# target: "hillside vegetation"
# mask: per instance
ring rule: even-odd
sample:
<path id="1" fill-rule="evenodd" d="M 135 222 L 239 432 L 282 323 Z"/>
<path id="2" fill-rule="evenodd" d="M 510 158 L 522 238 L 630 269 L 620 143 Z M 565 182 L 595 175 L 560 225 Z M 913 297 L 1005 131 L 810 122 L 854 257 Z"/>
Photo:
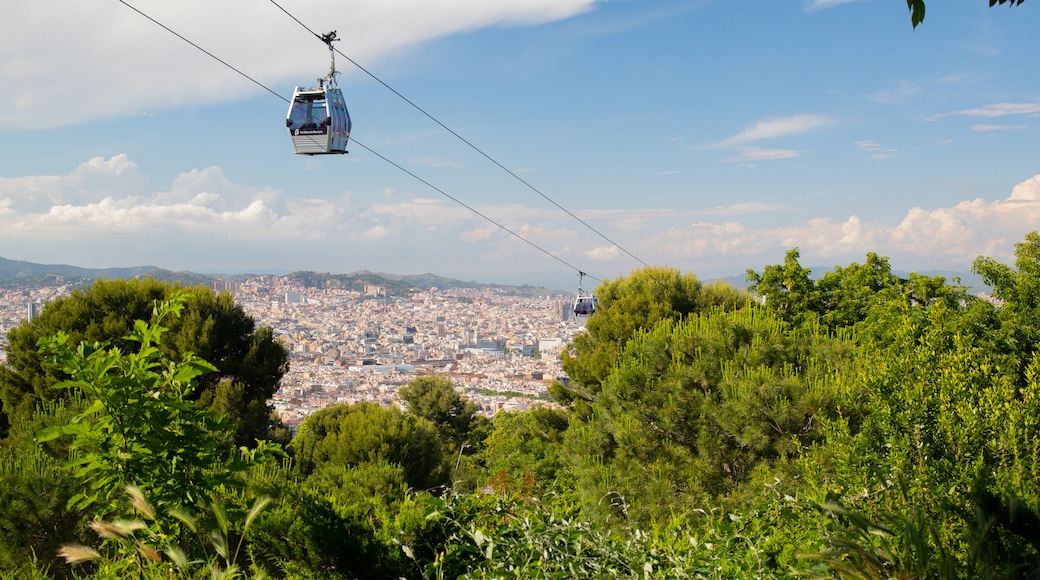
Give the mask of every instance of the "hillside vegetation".
<path id="1" fill-rule="evenodd" d="M 1040 570 L 1040 236 L 1032 232 L 1018 246 L 1014 265 L 979 257 L 973 268 L 994 291 L 990 302 L 939 276 L 897 276 L 877 254 L 814 278 L 792 248 L 783 263 L 748 272 L 751 294 L 668 268 L 645 268 L 597 287 L 599 309 L 561 358 L 571 382 L 552 386 L 553 405 L 483 418 L 444 376 L 418 377 L 402 390 L 403 410 L 366 403 L 329 407 L 310 416 L 290 441 L 274 423 L 259 427 L 248 398 L 236 397 L 229 359 L 205 360 L 246 330 L 215 316 L 206 319 L 207 294 L 170 286 L 148 287 L 151 311 L 110 309 L 80 330 L 54 323 L 74 317 L 51 315 L 15 332 L 38 340 L 0 376 L 10 423 L 0 453 L 0 567 L 9 578 L 806 578 L 1036 578 Z M 43 369 L 30 380 L 19 360 L 34 361 Z M 112 290 L 102 285 L 83 292 L 82 301 Z M 128 303 L 140 304 L 134 288 L 124 294 Z"/>

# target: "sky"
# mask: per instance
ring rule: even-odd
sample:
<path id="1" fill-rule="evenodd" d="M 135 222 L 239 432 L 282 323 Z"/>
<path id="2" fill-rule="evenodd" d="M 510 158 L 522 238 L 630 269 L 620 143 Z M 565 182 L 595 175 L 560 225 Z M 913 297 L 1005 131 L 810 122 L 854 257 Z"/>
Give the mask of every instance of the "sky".
<path id="1" fill-rule="evenodd" d="M 597 280 L 620 277 L 645 264 L 673 267 L 708 280 L 782 262 L 788 249 L 799 248 L 802 265 L 820 268 L 863 262 L 868 251 L 886 256 L 896 271 L 968 270 L 980 254 L 1012 264 L 1015 243 L 1040 226 L 1040 62 L 1035 55 L 1040 3 L 989 8 L 986 0 L 928 0 L 926 20 L 915 30 L 902 0 L 276 0 L 55 0 L 12 3 L 0 23 L 0 258 L 88 267 L 153 266 L 198 272 L 257 273 L 378 271 L 399 274 L 431 273 L 475 281 L 574 287 L 580 270 Z M 294 85 L 312 86 L 329 68 L 329 49 L 286 12 L 316 32 L 338 31 L 338 78 L 354 123 L 348 155 L 294 156 L 284 121 Z M 139 11 L 252 78 L 256 84 L 142 15 Z M 385 84 L 477 147 L 467 145 L 386 87 Z"/>

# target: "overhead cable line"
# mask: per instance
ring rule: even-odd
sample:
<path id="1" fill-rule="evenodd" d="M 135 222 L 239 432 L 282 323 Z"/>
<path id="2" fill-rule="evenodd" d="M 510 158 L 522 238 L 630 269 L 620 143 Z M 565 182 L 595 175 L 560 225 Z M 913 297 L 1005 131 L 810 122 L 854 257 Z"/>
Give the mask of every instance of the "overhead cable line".
<path id="1" fill-rule="evenodd" d="M 465 203 L 400 165 L 358 141 L 355 137 L 352 142 L 431 188 L 451 200 L 506 232 L 571 269 L 597 281 L 602 281 L 584 273 L 577 267 L 519 234 Z M 139 14 L 192 46 L 285 102 L 289 104 L 290 100 L 275 91 L 249 75 L 228 63 L 135 7 L 124 0 L 116 0 Z"/>
<path id="2" fill-rule="evenodd" d="M 533 191 L 609 243 L 615 246 L 645 267 L 648 264 L 571 212 L 549 197 L 537 188 L 495 159 L 402 94 L 344 53 L 338 49 L 333 50 L 380 84 L 478 153 Z M 269 1 L 306 30 L 317 38 L 322 39 L 321 35 L 315 32 L 274 0 Z"/>

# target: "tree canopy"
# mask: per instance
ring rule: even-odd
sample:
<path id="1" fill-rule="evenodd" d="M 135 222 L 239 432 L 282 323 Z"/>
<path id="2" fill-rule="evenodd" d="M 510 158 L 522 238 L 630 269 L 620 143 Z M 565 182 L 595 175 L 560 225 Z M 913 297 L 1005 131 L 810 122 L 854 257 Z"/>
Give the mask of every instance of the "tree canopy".
<path id="1" fill-rule="evenodd" d="M 405 471 L 405 480 L 415 489 L 428 489 L 446 483 L 447 461 L 435 426 L 426 419 L 406 414 L 395 408 L 383 408 L 371 401 L 352 404 L 341 404 L 325 408 L 311 415 L 304 421 L 290 445 L 301 471 L 307 476 L 325 465 L 351 467 L 368 463 L 384 462 L 400 466 Z"/>
<path id="2" fill-rule="evenodd" d="M 41 338 L 63 332 L 68 335 L 69 345 L 76 345 L 83 341 L 108 343 L 124 352 L 133 352 L 139 345 L 126 339 L 133 329 L 135 320 L 151 320 L 154 301 L 166 301 L 178 290 L 185 291 L 184 308 L 180 317 L 169 321 L 169 331 L 163 335 L 159 350 L 171 360 L 181 360 L 189 351 L 212 364 L 217 371 L 198 378 L 199 387 L 192 395 L 200 406 L 226 415 L 237 428 L 236 443 L 245 446 L 268 436 L 271 424 L 271 409 L 267 403 L 278 389 L 280 380 L 287 368 L 287 354 L 283 346 L 276 341 L 270 328 L 257 326 L 228 293 L 218 294 L 203 286 L 182 289 L 179 285 L 147 279 L 137 280 L 99 280 L 90 286 L 48 303 L 39 316 L 12 329 L 8 334 L 7 365 L 0 368 L 0 399 L 3 403 L 3 427 L 30 420 L 35 407 L 41 402 L 62 395 L 51 386 L 69 376 L 61 369 L 46 365 L 36 345 Z"/>
<path id="3" fill-rule="evenodd" d="M 399 396 L 406 405 L 408 412 L 432 422 L 436 426 L 441 436 L 451 442 L 452 447 L 456 449 L 468 443 L 475 447 L 485 435 L 482 428 L 487 420 L 477 415 L 478 409 L 477 405 L 457 392 L 451 380 L 444 376 L 424 376 L 413 379 L 399 390 Z M 480 430 L 479 436 L 470 441 L 471 433 L 475 430 Z"/>
<path id="4" fill-rule="evenodd" d="M 557 388 L 554 394 L 557 398 L 566 401 L 578 398 L 591 399 L 600 389 L 602 381 L 607 377 L 621 349 L 638 330 L 651 328 L 663 320 L 678 320 L 691 314 L 719 306 L 731 309 L 745 306 L 750 297 L 728 285 L 717 284 L 704 287 L 693 273 L 681 274 L 678 269 L 662 267 L 646 267 L 632 272 L 629 276 L 604 281 L 595 291 L 598 304 L 596 312 L 586 323 L 586 332 L 578 335 L 561 355 L 563 369 L 579 388 L 567 391 Z"/>
<path id="5" fill-rule="evenodd" d="M 82 344 L 76 352 L 62 333 L 40 343 L 41 355 L 61 363 L 73 380 L 62 386 L 83 396 L 78 400 L 44 400 L 35 408 L 36 438 L 10 437 L 0 456 L 0 575 L 21 578 L 221 577 L 326 578 L 755 578 L 1023 578 L 1040 570 L 1040 312 L 1040 235 L 1032 232 L 1017 247 L 1014 265 L 980 256 L 974 267 L 993 287 L 990 301 L 940 277 L 892 274 L 887 258 L 873 254 L 815 278 L 792 248 L 783 262 L 749 274 L 764 303 L 726 286 L 701 287 L 694 277 L 650 268 L 604 285 L 605 311 L 567 362 L 583 379 L 570 392 L 572 404 L 498 413 L 487 429 L 474 427 L 474 409 L 445 377 L 420 377 L 401 390 L 405 411 L 369 403 L 330 406 L 307 417 L 291 445 L 296 461 L 274 462 L 263 445 L 240 456 L 244 469 L 227 478 L 235 456 L 216 443 L 228 427 L 217 415 L 183 399 L 210 366 L 190 354 L 173 361 L 157 350 L 165 323 L 140 321 L 132 330 L 140 349 Z M 158 514 L 137 495 L 130 502 L 81 501 L 96 491 L 112 499 L 124 481 L 142 481 L 157 508 L 195 506 L 194 514 Z M 41 443 L 56 433 L 72 441 L 73 452 L 62 469 Z M 80 546 L 62 548 L 69 565 L 54 562 L 54 546 L 72 541 Z M 479 448 L 456 458 L 466 444 Z M 166 463 L 188 469 L 173 474 Z"/>

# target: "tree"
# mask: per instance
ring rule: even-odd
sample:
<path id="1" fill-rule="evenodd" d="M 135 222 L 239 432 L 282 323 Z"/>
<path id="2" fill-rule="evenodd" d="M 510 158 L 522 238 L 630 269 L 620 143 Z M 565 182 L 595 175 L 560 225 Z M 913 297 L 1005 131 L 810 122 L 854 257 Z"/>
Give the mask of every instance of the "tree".
<path id="1" fill-rule="evenodd" d="M 516 412 L 503 411 L 496 414 L 491 425 L 491 432 L 485 442 L 483 453 L 488 472 L 495 478 L 501 476 L 512 482 L 519 482 L 528 477 L 532 477 L 534 485 L 540 489 L 551 486 L 564 469 L 559 455 L 564 433 L 568 427 L 568 419 L 565 412 L 545 406 L 536 406 L 528 410 Z"/>
<path id="2" fill-rule="evenodd" d="M 69 345 L 69 336 L 63 332 L 41 339 L 40 351 L 45 360 L 71 378 L 54 386 L 74 391 L 83 398 L 85 409 L 65 425 L 52 426 L 38 433 L 40 443 L 62 436 L 71 436 L 69 468 L 89 484 L 89 489 L 69 500 L 102 516 L 115 513 L 128 485 L 138 486 L 157 507 L 187 509 L 199 506 L 216 486 L 234 484 L 233 477 L 267 458 L 275 449 L 261 445 L 256 455 L 240 456 L 237 450 L 227 451 L 222 444 L 235 430 L 223 415 L 199 408 L 188 399 L 196 386 L 197 378 L 215 369 L 205 361 L 188 352 L 179 363 L 164 356 L 158 347 L 167 328 L 160 325 L 183 309 L 182 294 L 175 293 L 169 302 L 155 303 L 154 323 L 137 320 L 133 331 L 124 338 L 139 347 L 127 353 L 103 343 Z"/>
<path id="3" fill-rule="evenodd" d="M 910 14 L 912 26 L 915 28 L 924 20 L 925 14 L 925 4 L 924 0 L 906 0 Z M 989 0 L 989 6 L 992 7 L 998 4 L 1003 5 L 1007 3 L 1009 7 L 1019 5 L 1025 0 Z"/>
<path id="4" fill-rule="evenodd" d="M 811 277 L 811 270 L 801 266 L 799 262 L 800 252 L 797 247 L 787 251 L 783 265 L 767 265 L 761 275 L 751 269 L 747 270 L 746 279 L 750 282 L 749 289 L 763 298 L 768 309 L 776 313 L 787 322 L 797 325 L 805 321 L 823 315 L 823 302 L 820 293 Z"/>
<path id="5" fill-rule="evenodd" d="M 719 309 L 675 322 L 663 323 L 630 339 L 592 407 L 589 419 L 567 429 L 565 458 L 574 471 L 580 489 L 590 510 L 608 510 L 608 515 L 640 518 L 662 516 L 739 492 L 762 469 L 769 470 L 795 458 L 822 439 L 821 423 L 836 416 L 841 399 L 833 380 L 846 355 L 837 340 L 821 334 L 818 326 L 793 329 L 763 308 L 724 312 Z"/>
<path id="6" fill-rule="evenodd" d="M 603 282 L 595 291 L 598 303 L 596 313 L 586 322 L 586 332 L 578 335 L 561 355 L 563 369 L 580 388 L 567 390 L 557 383 L 551 394 L 559 400 L 592 399 L 600 389 L 601 383 L 609 374 L 618 354 L 628 340 L 640 329 L 650 329 L 663 320 L 679 320 L 686 316 L 718 306 L 732 309 L 744 307 L 751 297 L 727 285 L 719 284 L 704 287 L 693 273 L 681 274 L 677 269 L 662 267 L 646 267 L 632 272 L 629 276 Z"/>
<path id="7" fill-rule="evenodd" d="M 328 465 L 339 465 L 347 467 L 380 461 L 400 465 L 405 470 L 405 479 L 414 489 L 430 489 L 446 482 L 447 460 L 435 426 L 427 420 L 413 415 L 407 415 L 395 408 L 383 408 L 373 402 L 363 402 L 350 405 L 344 404 L 327 407 L 311 415 L 304 421 L 290 445 L 302 474 L 309 475 Z"/>
<path id="8" fill-rule="evenodd" d="M 800 265 L 798 248 L 793 248 L 786 253 L 783 265 L 767 265 L 760 274 L 749 268 L 746 278 L 750 283 L 749 290 L 761 296 L 766 308 L 794 326 L 821 323 L 831 330 L 856 326 L 868 318 L 874 308 L 885 305 L 927 305 L 941 300 L 951 306 L 977 302 L 977 298 L 968 295 L 964 287 L 947 285 L 944 276 L 929 277 L 912 273 L 905 279 L 892 274 L 888 259 L 869 251 L 863 264 L 853 263 L 846 267 L 836 266 L 817 280 L 811 278 L 811 270 Z"/>
<path id="9" fill-rule="evenodd" d="M 268 404 L 287 368 L 287 354 L 267 327 L 257 327 L 227 292 L 219 295 L 202 286 L 185 289 L 165 282 L 145 280 L 98 280 L 91 286 L 49 303 L 38 317 L 10 330 L 7 365 L 0 368 L 0 400 L 3 406 L 0 427 L 6 437 L 7 427 L 26 420 L 40 402 L 62 394 L 51 386 L 69 377 L 63 370 L 45 367 L 36 344 L 41 338 L 63 332 L 67 334 L 70 346 L 85 342 L 108 343 L 124 352 L 133 352 L 138 346 L 125 338 L 134 329 L 134 320 L 150 320 L 154 302 L 168 300 L 175 291 L 185 291 L 184 309 L 180 317 L 169 321 L 169 329 L 159 346 L 163 354 L 173 360 L 180 360 L 185 353 L 191 352 L 211 363 L 217 371 L 199 378 L 198 388 L 192 396 L 201 406 L 227 415 L 237 428 L 236 444 L 248 445 L 267 436 L 271 425 L 271 409 Z"/>
<path id="10" fill-rule="evenodd" d="M 459 394 L 450 379 L 444 376 L 425 376 L 413 379 L 399 390 L 399 397 L 406 403 L 408 412 L 425 419 L 434 424 L 442 437 L 454 450 L 468 443 L 476 445 L 477 440 L 470 441 L 471 434 L 475 429 L 483 431 L 482 427 L 486 427 L 487 420 L 477 414 L 478 408 L 476 404 Z M 485 434 L 481 433 L 475 438 L 482 440 Z"/>
<path id="11" fill-rule="evenodd" d="M 0 570 L 12 571 L 36 557 L 50 565 L 50 574 L 56 578 L 74 578 L 73 570 L 54 557 L 63 544 L 86 541 L 87 519 L 83 509 L 69 505 L 69 500 L 82 491 L 82 483 L 61 466 L 61 462 L 48 455 L 38 446 L 27 445 L 14 449 L 0 449 Z"/>

